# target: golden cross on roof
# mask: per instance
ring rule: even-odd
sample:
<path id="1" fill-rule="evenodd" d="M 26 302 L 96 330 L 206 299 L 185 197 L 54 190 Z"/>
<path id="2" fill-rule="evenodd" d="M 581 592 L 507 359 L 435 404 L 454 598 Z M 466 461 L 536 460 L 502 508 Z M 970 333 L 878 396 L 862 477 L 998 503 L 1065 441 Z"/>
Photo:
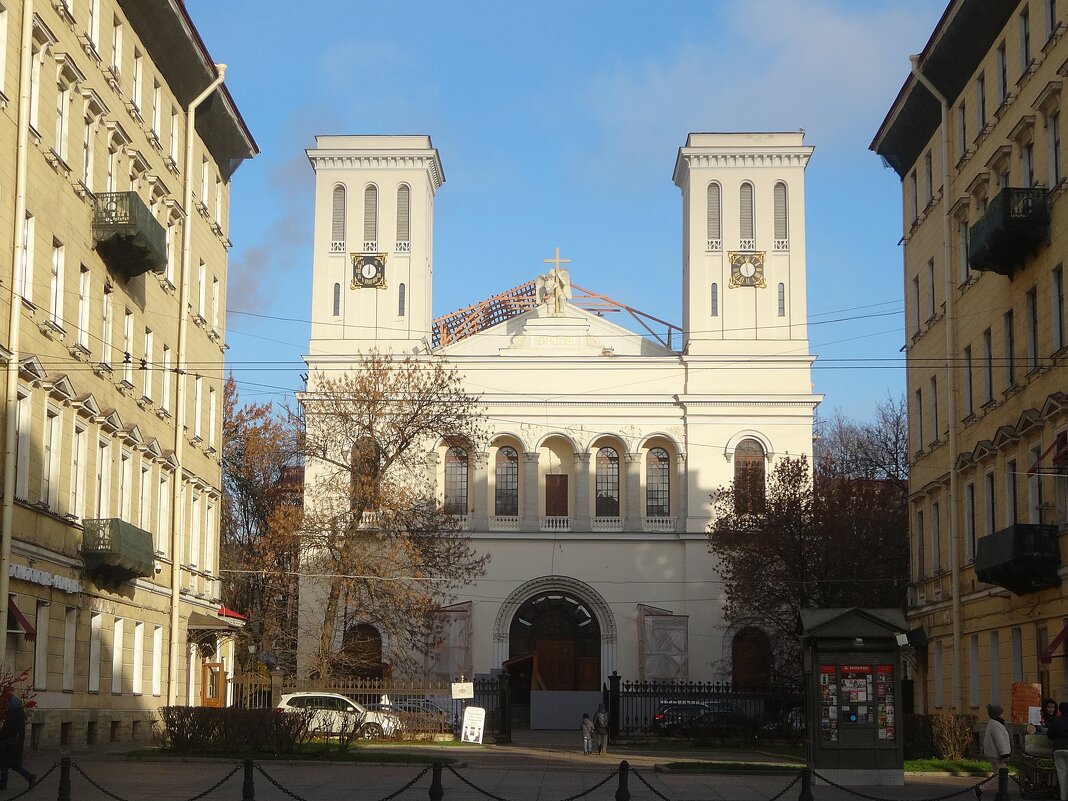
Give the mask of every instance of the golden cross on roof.
<path id="1" fill-rule="evenodd" d="M 555 269 L 559 270 L 562 263 L 563 264 L 568 264 L 572 261 L 569 259 L 560 259 L 560 247 L 555 247 L 555 257 L 550 259 L 543 260 L 544 263 L 552 263 L 555 265 Z"/>

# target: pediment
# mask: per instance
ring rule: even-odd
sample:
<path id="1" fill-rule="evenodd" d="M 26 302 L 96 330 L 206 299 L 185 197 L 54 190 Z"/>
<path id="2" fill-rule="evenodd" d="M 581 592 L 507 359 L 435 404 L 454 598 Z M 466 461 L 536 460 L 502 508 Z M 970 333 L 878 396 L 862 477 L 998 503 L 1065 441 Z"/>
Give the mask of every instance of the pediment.
<path id="1" fill-rule="evenodd" d="M 32 382 L 38 382 L 46 379 L 46 372 L 41 361 L 35 354 L 22 359 L 19 364 L 21 374 L 23 378 Z"/>
<path id="2" fill-rule="evenodd" d="M 1068 394 L 1061 392 L 1055 392 L 1048 396 L 1043 406 L 1041 413 L 1043 419 L 1048 420 L 1065 411 L 1068 407 Z"/>
<path id="3" fill-rule="evenodd" d="M 598 315 L 565 302 L 559 314 L 552 314 L 548 306 L 541 305 L 454 343 L 441 347 L 438 351 L 449 356 L 513 356 L 518 358 L 539 357 L 587 357 L 601 359 L 624 356 L 672 356 L 673 352 L 658 343 L 653 342 Z"/>
<path id="4" fill-rule="evenodd" d="M 145 443 L 144 444 L 143 449 L 146 454 L 153 459 L 157 459 L 161 457 L 162 451 L 157 438 L 153 438 Z"/>
<path id="5" fill-rule="evenodd" d="M 110 433 L 115 433 L 123 429 L 123 427 L 121 419 L 117 411 L 113 408 L 109 408 L 102 411 L 99 420 L 101 427 Z"/>
<path id="6" fill-rule="evenodd" d="M 975 459 L 972 453 L 961 451 L 958 455 L 954 465 L 954 470 L 959 472 L 969 469 L 975 465 Z"/>
<path id="7" fill-rule="evenodd" d="M 973 451 L 973 459 L 978 462 L 988 458 L 993 458 L 997 454 L 997 449 L 990 440 L 981 440 L 976 445 Z"/>
<path id="8" fill-rule="evenodd" d="M 999 449 L 1007 445 L 1015 443 L 1019 440 L 1019 435 L 1014 427 L 1010 425 L 1002 425 L 996 430 L 993 442 L 994 448 Z"/>
<path id="9" fill-rule="evenodd" d="M 122 434 L 125 442 L 137 446 L 143 444 L 144 440 L 139 428 L 136 424 L 131 424 L 123 430 Z"/>
<path id="10" fill-rule="evenodd" d="M 74 391 L 73 386 L 69 379 L 66 375 L 61 375 L 51 379 L 50 395 L 57 400 L 70 401 L 74 398 Z"/>
<path id="11" fill-rule="evenodd" d="M 72 403 L 79 413 L 88 418 L 95 418 L 101 415 L 101 409 L 92 392 L 75 397 Z"/>
<path id="12" fill-rule="evenodd" d="M 1033 430 L 1042 428 L 1042 417 L 1040 411 L 1036 409 L 1028 409 L 1023 412 L 1016 424 L 1015 428 L 1018 435 L 1023 436 L 1027 434 Z"/>
<path id="13" fill-rule="evenodd" d="M 906 631 L 906 623 L 903 613 L 896 609 L 867 609 L 852 607 L 854 608 L 802 609 L 799 613 L 799 632 L 803 638 L 819 637 L 848 639 L 870 637 L 890 637 Z"/>

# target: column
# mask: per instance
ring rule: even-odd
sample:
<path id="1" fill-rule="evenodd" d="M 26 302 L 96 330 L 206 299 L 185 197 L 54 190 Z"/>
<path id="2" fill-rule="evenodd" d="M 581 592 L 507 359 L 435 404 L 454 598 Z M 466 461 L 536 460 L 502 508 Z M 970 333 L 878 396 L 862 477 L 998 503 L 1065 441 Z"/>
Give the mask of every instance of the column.
<path id="1" fill-rule="evenodd" d="M 539 506 L 539 453 L 535 451 L 523 453 L 522 496 L 520 530 L 525 531 L 540 531 Z"/>
<path id="2" fill-rule="evenodd" d="M 471 503 L 471 513 L 469 530 L 476 531 L 488 531 L 487 506 L 488 477 L 487 472 L 488 452 L 476 452 L 471 455 L 472 461 L 474 482 Z"/>
<path id="3" fill-rule="evenodd" d="M 675 454 L 675 481 L 671 489 L 675 496 L 672 503 L 672 510 L 676 517 L 675 532 L 686 532 L 688 528 L 688 488 L 687 459 L 686 454 Z"/>
<path id="4" fill-rule="evenodd" d="M 589 493 L 588 485 L 589 481 L 589 468 L 591 456 L 590 452 L 575 452 L 574 456 L 575 472 L 575 502 L 572 516 L 573 520 L 572 531 L 581 532 L 589 532 L 591 528 Z"/>
<path id="5" fill-rule="evenodd" d="M 641 515 L 642 507 L 640 495 L 640 470 L 642 459 L 642 454 L 628 452 L 625 457 L 625 494 L 624 501 L 626 513 L 624 523 L 624 532 L 642 532 L 642 519 Z"/>

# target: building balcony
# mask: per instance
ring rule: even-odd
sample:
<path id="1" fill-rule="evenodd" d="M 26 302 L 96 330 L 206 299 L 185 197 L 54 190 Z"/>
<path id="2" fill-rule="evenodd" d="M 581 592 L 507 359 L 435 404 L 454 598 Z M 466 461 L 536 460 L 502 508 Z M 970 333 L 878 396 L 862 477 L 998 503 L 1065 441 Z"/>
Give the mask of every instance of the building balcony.
<path id="1" fill-rule="evenodd" d="M 544 532 L 570 532 L 572 527 L 571 516 L 540 516 L 540 530 Z"/>
<path id="2" fill-rule="evenodd" d="M 591 519 L 591 530 L 594 532 L 622 532 L 624 529 L 624 518 L 617 516 L 598 516 Z"/>
<path id="3" fill-rule="evenodd" d="M 1017 523 L 978 540 L 975 561 L 976 576 L 981 581 L 1003 587 L 1018 595 L 1024 595 L 1059 586 L 1058 570 L 1061 564 L 1060 552 L 1056 526 Z"/>
<path id="4" fill-rule="evenodd" d="M 676 518 L 672 516 L 652 516 L 642 518 L 642 528 L 643 532 L 674 532 L 676 529 Z"/>
<path id="5" fill-rule="evenodd" d="M 494 515 L 489 517 L 488 522 L 489 531 L 520 531 L 520 517 L 517 515 Z"/>
<path id="6" fill-rule="evenodd" d="M 118 518 L 88 519 L 83 521 L 82 556 L 86 572 L 98 575 L 111 580 L 124 581 L 137 577 L 150 577 L 154 575 L 154 555 L 152 534 Z"/>
<path id="7" fill-rule="evenodd" d="M 93 233 L 97 251 L 112 270 L 129 278 L 151 271 L 161 273 L 165 271 L 167 260 L 166 237 L 164 228 L 153 216 L 149 209 L 135 192 L 98 193 L 94 200 Z"/>
<path id="8" fill-rule="evenodd" d="M 969 231 L 968 261 L 972 269 L 995 272 L 1009 276 L 1035 254 L 1039 246 L 1049 236 L 1050 214 L 1045 190 L 1006 187 L 997 193 L 980 219 Z"/>

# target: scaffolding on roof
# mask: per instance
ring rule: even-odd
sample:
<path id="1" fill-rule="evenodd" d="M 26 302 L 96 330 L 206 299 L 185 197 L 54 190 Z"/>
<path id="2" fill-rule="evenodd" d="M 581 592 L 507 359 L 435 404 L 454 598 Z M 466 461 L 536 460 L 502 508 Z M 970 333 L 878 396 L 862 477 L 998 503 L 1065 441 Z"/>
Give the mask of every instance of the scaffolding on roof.
<path id="1" fill-rule="evenodd" d="M 432 344 L 434 348 L 454 343 L 533 309 L 539 304 L 536 282 L 532 280 L 471 305 L 434 319 L 432 323 Z M 678 326 L 603 295 L 571 283 L 573 294 L 570 304 L 599 316 L 606 313 L 627 312 L 653 339 L 669 350 L 675 350 L 676 339 L 680 349 L 682 344 L 682 329 Z"/>

